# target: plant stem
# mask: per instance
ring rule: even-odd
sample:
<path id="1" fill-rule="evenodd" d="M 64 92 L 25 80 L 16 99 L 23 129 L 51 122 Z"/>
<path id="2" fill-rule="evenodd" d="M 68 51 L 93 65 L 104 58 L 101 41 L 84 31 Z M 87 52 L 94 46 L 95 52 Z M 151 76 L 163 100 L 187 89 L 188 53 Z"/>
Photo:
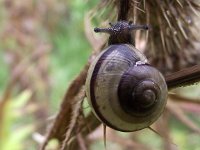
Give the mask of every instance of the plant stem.
<path id="1" fill-rule="evenodd" d="M 194 66 L 187 68 L 184 69 L 171 74 L 166 76 L 165 78 L 168 86 L 168 89 L 173 89 L 173 88 L 185 86 L 193 84 L 199 81 L 200 81 L 200 65 L 194 65 Z"/>
<path id="2" fill-rule="evenodd" d="M 125 20 L 127 21 L 128 17 L 128 15 L 130 7 L 130 0 L 120 0 L 119 5 L 118 20 L 118 21 Z"/>

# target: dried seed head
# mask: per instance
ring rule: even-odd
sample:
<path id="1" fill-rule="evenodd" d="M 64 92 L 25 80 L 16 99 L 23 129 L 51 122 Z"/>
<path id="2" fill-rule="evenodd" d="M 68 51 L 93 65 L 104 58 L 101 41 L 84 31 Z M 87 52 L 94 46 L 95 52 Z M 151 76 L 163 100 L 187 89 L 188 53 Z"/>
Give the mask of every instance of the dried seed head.
<path id="1" fill-rule="evenodd" d="M 179 70 L 181 68 L 190 66 L 199 63 L 200 59 L 200 51 L 195 49 L 194 42 L 200 40 L 197 33 L 200 27 L 195 22 L 199 20 L 200 14 L 200 3 L 196 0 L 177 0 L 173 1 L 167 0 L 157 0 L 153 1 L 147 0 L 138 1 L 134 0 L 130 0 L 129 3 L 130 4 L 127 20 L 133 20 L 133 23 L 138 24 L 146 24 L 151 25 L 152 31 L 142 32 L 136 37 L 141 40 L 146 40 L 147 44 L 146 45 L 145 52 L 151 63 L 156 66 L 165 74 L 175 71 Z M 106 6 L 115 6 L 116 15 L 119 11 L 120 0 L 109 0 L 103 1 L 100 5 L 103 9 Z M 108 18 L 109 22 L 113 20 L 110 16 L 110 14 L 114 14 L 112 8 L 104 17 Z"/>

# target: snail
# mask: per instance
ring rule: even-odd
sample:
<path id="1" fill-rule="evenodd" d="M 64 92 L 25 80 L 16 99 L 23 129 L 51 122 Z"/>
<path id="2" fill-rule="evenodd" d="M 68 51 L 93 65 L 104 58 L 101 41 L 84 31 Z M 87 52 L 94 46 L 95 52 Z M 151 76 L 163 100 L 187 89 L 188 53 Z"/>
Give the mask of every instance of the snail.
<path id="1" fill-rule="evenodd" d="M 146 30 L 149 27 L 145 25 L 134 25 L 132 22 L 120 21 L 114 24 L 110 24 L 111 27 L 107 28 L 95 28 L 94 32 L 102 32 L 110 34 L 108 43 L 108 47 L 99 54 L 91 65 L 89 69 L 86 81 L 86 95 L 89 103 L 96 117 L 107 126 L 119 131 L 128 132 L 140 130 L 148 127 L 159 118 L 165 108 L 168 89 L 164 77 L 158 70 L 149 64 L 147 58 L 138 50 L 134 46 L 134 41 L 131 32 L 133 30 L 142 29 Z"/>

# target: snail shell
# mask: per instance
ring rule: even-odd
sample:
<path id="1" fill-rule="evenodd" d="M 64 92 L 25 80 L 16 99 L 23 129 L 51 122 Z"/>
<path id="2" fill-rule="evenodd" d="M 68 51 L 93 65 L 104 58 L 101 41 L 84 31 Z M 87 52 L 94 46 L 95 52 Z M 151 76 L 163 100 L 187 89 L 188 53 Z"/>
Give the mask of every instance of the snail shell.
<path id="1" fill-rule="evenodd" d="M 101 53 L 95 60 L 91 65 L 89 69 L 88 74 L 86 81 L 86 92 L 88 101 L 92 108 L 92 110 L 98 119 L 108 126 L 114 129 L 121 131 L 127 132 L 139 130 L 150 126 L 153 122 L 157 120 L 165 108 L 167 96 L 167 86 L 165 82 L 164 78 L 160 72 L 156 69 L 148 64 L 146 57 L 136 49 L 133 45 L 129 44 L 112 44 L 103 51 Z"/>

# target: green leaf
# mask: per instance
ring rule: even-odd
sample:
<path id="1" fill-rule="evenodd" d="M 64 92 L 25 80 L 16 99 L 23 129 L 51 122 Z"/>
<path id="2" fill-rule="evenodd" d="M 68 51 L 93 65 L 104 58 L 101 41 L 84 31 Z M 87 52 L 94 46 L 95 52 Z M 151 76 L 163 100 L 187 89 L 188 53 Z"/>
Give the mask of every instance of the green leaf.
<path id="1" fill-rule="evenodd" d="M 34 131 L 34 126 L 30 125 L 29 126 L 25 126 L 12 131 L 14 133 L 10 134 L 10 135 L 5 141 L 5 143 L 1 143 L 4 145 L 1 145 L 2 150 L 19 150 L 23 149 L 24 143 L 23 145 L 23 141 Z"/>

